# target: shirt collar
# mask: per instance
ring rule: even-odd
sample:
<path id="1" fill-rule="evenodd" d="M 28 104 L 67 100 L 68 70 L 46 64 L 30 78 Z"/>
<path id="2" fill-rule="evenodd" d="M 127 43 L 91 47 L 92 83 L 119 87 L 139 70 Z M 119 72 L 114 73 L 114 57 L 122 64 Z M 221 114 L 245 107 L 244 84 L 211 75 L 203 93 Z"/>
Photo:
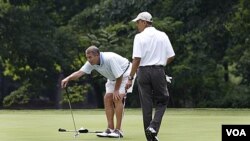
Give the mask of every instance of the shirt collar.
<path id="1" fill-rule="evenodd" d="M 150 27 L 146 27 L 143 31 L 149 31 L 150 32 L 155 29 L 153 26 L 148 26 Z"/>
<path id="2" fill-rule="evenodd" d="M 100 52 L 100 65 L 101 67 L 104 63 L 103 54 L 104 53 Z"/>
<path id="3" fill-rule="evenodd" d="M 100 64 L 99 65 L 97 64 L 92 66 L 97 66 L 95 67 L 99 66 L 102 66 L 104 63 L 103 54 L 104 53 L 100 52 Z"/>

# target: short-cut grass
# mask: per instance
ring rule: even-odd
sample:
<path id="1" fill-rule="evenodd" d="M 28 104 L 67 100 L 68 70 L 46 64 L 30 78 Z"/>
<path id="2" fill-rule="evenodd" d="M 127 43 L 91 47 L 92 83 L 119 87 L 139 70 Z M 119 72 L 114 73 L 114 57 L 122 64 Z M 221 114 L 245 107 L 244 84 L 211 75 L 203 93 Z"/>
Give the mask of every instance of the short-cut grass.
<path id="1" fill-rule="evenodd" d="M 0 110 L 0 140 L 3 141 L 84 141 L 114 141 L 118 140 L 129 141 L 146 141 L 143 130 L 141 110 L 139 109 L 126 109 L 123 124 L 124 138 L 120 139 L 106 138 L 99 138 L 93 133 L 82 134 L 78 137 L 74 139 L 74 133 L 66 133 L 58 132 L 58 128 L 74 129 L 72 118 L 69 110 Z M 221 128 L 222 124 L 250 124 L 250 109 L 167 109 L 167 110 L 163 119 L 161 128 L 158 136 L 161 141 L 221 141 Z M 98 131 L 106 129 L 106 118 L 103 109 L 96 109 L 92 110 L 80 109 L 78 110 L 73 110 L 77 128 L 83 127 L 88 129 L 90 131 Z"/>

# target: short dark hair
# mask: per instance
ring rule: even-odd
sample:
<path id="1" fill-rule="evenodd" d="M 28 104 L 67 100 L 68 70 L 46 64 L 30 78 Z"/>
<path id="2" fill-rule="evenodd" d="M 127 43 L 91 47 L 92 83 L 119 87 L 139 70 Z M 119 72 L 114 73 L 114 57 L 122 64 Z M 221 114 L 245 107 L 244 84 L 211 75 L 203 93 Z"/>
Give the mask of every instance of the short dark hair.
<path id="1" fill-rule="evenodd" d="M 99 48 L 95 47 L 97 46 L 91 45 L 93 46 L 88 47 L 85 52 L 87 54 L 91 54 L 92 53 L 94 55 L 99 55 L 100 53 Z"/>

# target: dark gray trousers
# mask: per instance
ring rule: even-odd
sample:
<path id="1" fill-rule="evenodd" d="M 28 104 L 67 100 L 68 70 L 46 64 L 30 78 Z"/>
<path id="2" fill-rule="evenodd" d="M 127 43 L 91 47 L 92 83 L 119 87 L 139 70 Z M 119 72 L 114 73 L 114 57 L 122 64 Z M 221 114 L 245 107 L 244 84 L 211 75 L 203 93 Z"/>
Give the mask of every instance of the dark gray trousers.
<path id="1" fill-rule="evenodd" d="M 167 87 L 167 83 L 165 74 L 164 67 L 156 66 L 147 66 L 145 67 L 139 67 L 137 74 L 137 78 L 139 93 L 140 100 L 143 116 L 144 131 L 149 127 L 151 127 L 155 129 L 157 133 L 158 134 L 163 116 L 167 107 L 168 102 L 169 98 L 169 95 Z M 155 105 L 155 111 L 153 116 L 153 109 Z"/>

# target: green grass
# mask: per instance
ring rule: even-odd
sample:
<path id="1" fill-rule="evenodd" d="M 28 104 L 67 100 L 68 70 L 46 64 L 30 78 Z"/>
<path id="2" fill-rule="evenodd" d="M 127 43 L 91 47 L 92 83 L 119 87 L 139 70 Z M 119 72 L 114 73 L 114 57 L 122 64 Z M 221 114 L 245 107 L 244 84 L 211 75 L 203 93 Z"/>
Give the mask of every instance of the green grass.
<path id="1" fill-rule="evenodd" d="M 0 140 L 3 141 L 116 141 L 120 139 L 98 138 L 94 133 L 82 134 L 76 138 L 73 137 L 74 133 L 58 133 L 58 128 L 74 129 L 72 119 L 69 110 L 0 110 Z M 250 124 L 250 109 L 167 109 L 160 131 L 158 135 L 161 141 L 221 141 L 221 124 Z M 126 109 L 123 124 L 123 129 L 125 136 L 122 140 L 125 141 L 145 141 L 145 137 L 143 131 L 141 111 L 140 109 Z M 84 127 L 92 131 L 103 130 L 106 128 L 106 119 L 102 108 L 97 110 L 73 110 L 77 127 L 77 128 Z"/>

